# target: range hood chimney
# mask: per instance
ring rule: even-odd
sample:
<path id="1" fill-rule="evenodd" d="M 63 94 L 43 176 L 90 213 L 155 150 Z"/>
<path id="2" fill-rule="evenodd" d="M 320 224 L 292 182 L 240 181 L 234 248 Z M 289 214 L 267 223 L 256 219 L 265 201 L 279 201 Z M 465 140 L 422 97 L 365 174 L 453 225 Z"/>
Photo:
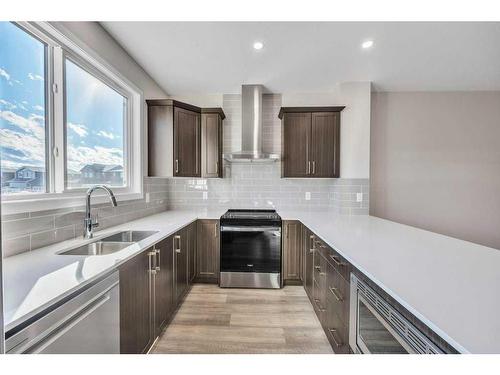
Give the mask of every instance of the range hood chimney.
<path id="1" fill-rule="evenodd" d="M 263 85 L 242 85 L 242 93 L 241 97 L 242 103 L 242 114 L 241 118 L 242 128 L 242 147 L 241 151 L 227 154 L 224 154 L 224 158 L 230 162 L 273 162 L 279 160 L 279 155 L 264 153 L 262 150 L 262 105 Z"/>

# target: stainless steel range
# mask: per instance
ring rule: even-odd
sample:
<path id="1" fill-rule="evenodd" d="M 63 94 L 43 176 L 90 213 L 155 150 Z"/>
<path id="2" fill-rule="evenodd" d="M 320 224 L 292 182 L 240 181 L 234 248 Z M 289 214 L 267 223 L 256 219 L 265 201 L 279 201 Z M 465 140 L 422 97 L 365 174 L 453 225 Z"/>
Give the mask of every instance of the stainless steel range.
<path id="1" fill-rule="evenodd" d="M 220 219 L 221 242 L 220 287 L 259 288 L 281 288 L 281 258 L 282 254 L 281 243 L 281 217 L 273 210 L 252 210 L 248 209 L 234 210 L 230 209 Z"/>

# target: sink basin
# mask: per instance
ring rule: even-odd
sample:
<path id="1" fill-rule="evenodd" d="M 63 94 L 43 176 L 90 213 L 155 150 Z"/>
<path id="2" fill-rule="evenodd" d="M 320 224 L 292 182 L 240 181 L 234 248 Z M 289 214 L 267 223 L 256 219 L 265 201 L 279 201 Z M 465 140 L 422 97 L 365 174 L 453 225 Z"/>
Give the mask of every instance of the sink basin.
<path id="1" fill-rule="evenodd" d="M 99 240 L 102 242 L 138 242 L 148 237 L 159 232 L 156 231 L 122 231 L 106 237 Z"/>
<path id="2" fill-rule="evenodd" d="M 86 244 L 76 248 L 59 253 L 61 255 L 82 255 L 86 256 L 99 255 L 106 255 L 114 253 L 123 249 L 133 244 L 133 242 L 109 242 L 98 241 Z"/>

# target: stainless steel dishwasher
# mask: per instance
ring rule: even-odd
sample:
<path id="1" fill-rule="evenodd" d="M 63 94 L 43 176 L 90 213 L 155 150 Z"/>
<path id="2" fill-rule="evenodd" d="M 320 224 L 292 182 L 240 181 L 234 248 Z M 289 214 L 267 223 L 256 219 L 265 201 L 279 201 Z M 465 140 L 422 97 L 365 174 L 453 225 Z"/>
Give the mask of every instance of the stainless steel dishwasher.
<path id="1" fill-rule="evenodd" d="M 120 353 L 119 294 L 119 272 L 114 272 L 108 276 L 95 282 L 61 302 L 50 310 L 46 311 L 19 327 L 6 332 L 6 353 L 12 353 L 87 354 L 99 354 Z"/>

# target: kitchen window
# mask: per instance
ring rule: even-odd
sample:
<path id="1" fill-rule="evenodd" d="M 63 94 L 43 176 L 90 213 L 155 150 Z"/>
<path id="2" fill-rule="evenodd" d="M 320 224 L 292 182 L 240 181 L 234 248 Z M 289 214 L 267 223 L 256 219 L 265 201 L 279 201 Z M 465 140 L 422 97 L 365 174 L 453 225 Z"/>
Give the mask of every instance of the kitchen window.
<path id="1" fill-rule="evenodd" d="M 9 22 L 0 22 L 0 62 L 0 141 L 1 163 L 1 196 L 26 195 L 46 191 L 46 171 L 47 161 L 46 127 L 47 119 L 46 115 L 47 45 L 32 34 Z"/>
<path id="2" fill-rule="evenodd" d="M 128 123 L 127 116 L 128 98 L 70 59 L 65 58 L 65 106 L 66 174 L 66 188 L 85 188 L 97 184 L 104 184 L 114 187 L 121 187 L 126 186 L 127 178 L 124 154 L 126 148 L 125 141 L 125 136 Z"/>
<path id="3" fill-rule="evenodd" d="M 27 23 L 0 22 L 0 44 L 7 47 L 0 50 L 0 109 L 2 202 L 9 212 L 19 212 L 81 204 L 81 198 L 88 187 L 97 184 L 110 185 L 121 200 L 142 198 L 142 132 L 141 127 L 143 100 L 142 92 L 113 68 L 77 41 L 69 38 L 60 30 L 45 22 Z"/>

